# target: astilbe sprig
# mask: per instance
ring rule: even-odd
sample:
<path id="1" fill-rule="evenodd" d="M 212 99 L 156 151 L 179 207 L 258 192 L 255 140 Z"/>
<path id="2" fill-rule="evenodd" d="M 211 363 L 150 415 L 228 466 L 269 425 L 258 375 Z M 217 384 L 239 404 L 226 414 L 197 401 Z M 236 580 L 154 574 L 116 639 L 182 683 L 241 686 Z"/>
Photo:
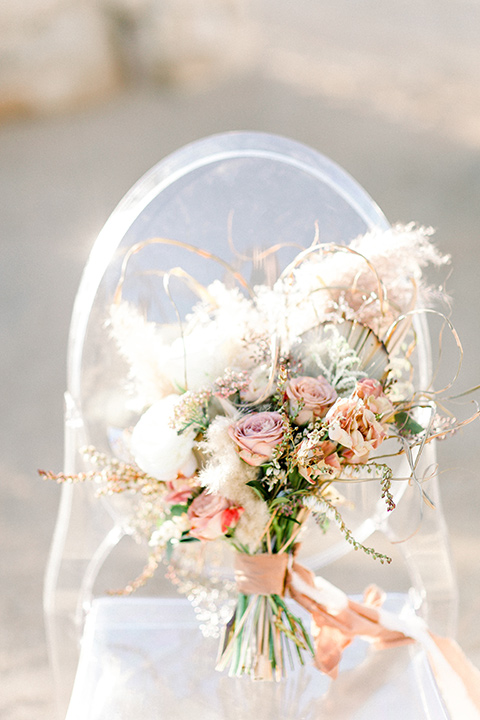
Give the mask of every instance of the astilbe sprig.
<path id="1" fill-rule="evenodd" d="M 59 483 L 76 483 L 92 481 L 98 485 L 97 490 L 97 495 L 108 494 L 116 494 L 128 491 L 140 492 L 144 495 L 156 494 L 165 487 L 165 483 L 149 475 L 133 464 L 122 461 L 98 451 L 92 446 L 86 446 L 80 450 L 83 457 L 95 467 L 91 470 L 74 474 L 62 473 L 55 474 L 49 471 L 38 470 L 39 475 L 45 479 L 53 480 Z"/>
<path id="2" fill-rule="evenodd" d="M 389 564 L 392 562 L 392 558 L 384 554 L 378 552 L 373 548 L 364 545 L 356 540 L 351 530 L 348 528 L 336 506 L 324 495 L 318 495 L 315 497 L 312 495 L 304 498 L 304 506 L 311 510 L 315 519 L 320 518 L 320 525 L 325 525 L 325 514 L 328 519 L 329 515 L 333 516 L 338 527 L 345 539 L 356 551 L 361 550 L 375 560 L 379 560 L 381 564 L 385 563 Z M 325 507 L 325 511 L 321 511 L 322 503 Z"/>

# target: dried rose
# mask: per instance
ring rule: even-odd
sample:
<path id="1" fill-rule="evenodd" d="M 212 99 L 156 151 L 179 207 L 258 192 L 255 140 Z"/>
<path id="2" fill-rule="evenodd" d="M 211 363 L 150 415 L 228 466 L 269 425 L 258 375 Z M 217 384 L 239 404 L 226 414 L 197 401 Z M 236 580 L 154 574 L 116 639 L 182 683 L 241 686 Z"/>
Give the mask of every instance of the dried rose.
<path id="1" fill-rule="evenodd" d="M 341 466 L 337 451 L 337 445 L 330 441 L 323 441 L 318 444 L 312 444 L 307 437 L 300 444 L 297 451 L 298 469 L 300 473 L 309 483 L 313 484 L 320 478 L 330 478 L 338 476 L 341 470 Z"/>
<path id="2" fill-rule="evenodd" d="M 164 498 L 165 502 L 172 505 L 185 505 L 190 499 L 195 489 L 192 485 L 187 484 L 183 478 L 181 478 L 177 481 L 169 481 L 167 485 L 170 491 Z"/>

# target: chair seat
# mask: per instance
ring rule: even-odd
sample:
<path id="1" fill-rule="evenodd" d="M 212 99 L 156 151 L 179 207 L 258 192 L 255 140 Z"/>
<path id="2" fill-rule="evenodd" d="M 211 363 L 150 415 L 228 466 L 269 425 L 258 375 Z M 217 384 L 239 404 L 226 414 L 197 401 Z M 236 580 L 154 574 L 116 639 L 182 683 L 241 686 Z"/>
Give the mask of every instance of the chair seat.
<path id="1" fill-rule="evenodd" d="M 238 720 L 256 718 L 263 720 L 371 720 L 375 718 L 382 720 L 449 720 L 424 652 L 413 646 L 377 651 L 361 640 L 355 640 L 345 652 L 337 680 L 332 681 L 317 670 L 307 661 L 307 666 L 288 672 L 288 678 L 279 683 L 255 682 L 246 677 L 231 678 L 214 670 L 218 639 L 203 638 L 190 603 L 181 599 L 127 598 L 101 598 L 95 600 L 87 617 L 75 684 L 66 720 L 190 720 L 193 716 L 206 720 Z M 408 601 L 406 595 L 389 595 L 385 606 L 398 613 Z"/>

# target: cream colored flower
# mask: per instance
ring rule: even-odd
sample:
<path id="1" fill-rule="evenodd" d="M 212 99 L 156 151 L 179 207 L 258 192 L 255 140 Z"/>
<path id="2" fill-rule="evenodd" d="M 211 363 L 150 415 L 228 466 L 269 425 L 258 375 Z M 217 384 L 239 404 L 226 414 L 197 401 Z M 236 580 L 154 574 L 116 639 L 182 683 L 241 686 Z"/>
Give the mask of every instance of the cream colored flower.
<path id="1" fill-rule="evenodd" d="M 153 404 L 142 416 L 133 430 L 131 438 L 131 451 L 135 461 L 141 470 L 160 480 L 168 481 L 175 480 L 179 475 L 190 477 L 196 470 L 197 464 L 193 451 L 195 433 L 188 430 L 180 434 L 170 427 L 170 422 L 175 406 L 181 396 L 177 395 L 169 395 Z"/>

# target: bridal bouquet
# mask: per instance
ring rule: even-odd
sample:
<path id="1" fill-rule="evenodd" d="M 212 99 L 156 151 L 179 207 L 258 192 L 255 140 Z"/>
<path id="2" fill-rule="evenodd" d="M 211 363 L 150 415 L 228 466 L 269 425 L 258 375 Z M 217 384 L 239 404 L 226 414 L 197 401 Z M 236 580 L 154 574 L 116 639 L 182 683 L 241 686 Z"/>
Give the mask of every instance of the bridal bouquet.
<path id="1" fill-rule="evenodd" d="M 86 447 L 93 470 L 73 477 L 47 475 L 60 481 L 96 479 L 100 495 L 133 491 L 138 500 L 132 521 L 147 537 L 151 552 L 151 572 L 159 560 L 194 544 L 227 543 L 235 554 L 236 606 L 224 627 L 216 668 L 256 679 L 281 679 L 288 666 L 311 654 L 319 668 L 334 674 L 338 659 L 331 656 L 331 634 L 339 631 L 328 612 L 335 600 L 335 590 L 298 564 L 297 555 L 309 516 L 324 529 L 336 521 L 348 541 L 384 563 L 390 559 L 357 542 L 342 518 L 342 486 L 359 482 L 376 483 L 389 512 L 395 508 L 392 459 L 404 453 L 411 469 L 403 480 L 422 484 L 417 474 L 418 456 L 427 441 L 455 429 L 451 422 L 437 414 L 433 389 L 419 386 L 415 368 L 415 323 L 444 292 L 427 286 L 423 270 L 448 262 L 434 247 L 428 231 L 410 226 L 364 235 L 347 247 L 317 243 L 299 253 L 271 286 L 261 285 L 251 288 L 238 272 L 213 256 L 227 270 L 225 283 L 218 280 L 205 287 L 178 267 L 164 274 L 164 286 L 170 299 L 169 281 L 173 275 L 186 283 L 199 297 L 185 320 L 172 327 L 146 320 L 121 294 L 131 254 L 125 258 L 121 280 L 109 317 L 110 332 L 130 369 L 129 382 L 139 421 L 122 433 L 119 456 L 112 458 Z M 311 635 L 293 609 L 290 597 L 312 613 L 315 628 Z M 134 249 L 138 253 L 150 243 L 170 243 L 157 237 Z M 383 642 L 396 642 L 400 635 L 389 630 Z M 342 598 L 333 615 L 339 617 L 345 609 Z M 202 253 L 191 246 L 182 245 L 187 251 Z"/>

